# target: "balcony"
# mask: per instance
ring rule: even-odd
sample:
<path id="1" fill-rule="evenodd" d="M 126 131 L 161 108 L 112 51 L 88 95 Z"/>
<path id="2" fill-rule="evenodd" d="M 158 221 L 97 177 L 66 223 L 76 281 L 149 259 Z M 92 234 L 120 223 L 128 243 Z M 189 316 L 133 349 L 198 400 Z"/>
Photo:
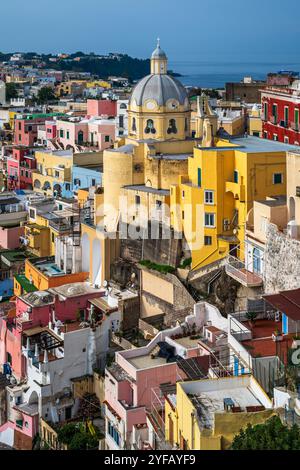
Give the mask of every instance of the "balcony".
<path id="1" fill-rule="evenodd" d="M 226 262 L 225 269 L 227 275 L 228 275 L 241 284 L 246 287 L 261 287 L 263 284 L 263 280 L 261 274 L 251 272 L 246 269 L 245 263 L 233 256 L 229 255 Z"/>
<path id="2" fill-rule="evenodd" d="M 296 132 L 299 132 L 299 123 L 292 122 L 290 127 L 291 127 L 292 130 Z"/>
<path id="3" fill-rule="evenodd" d="M 235 198 L 241 200 L 241 201 L 245 201 L 245 185 L 240 185 L 242 184 L 227 181 L 225 184 L 225 191 L 227 192 L 231 192 L 233 193 Z"/>

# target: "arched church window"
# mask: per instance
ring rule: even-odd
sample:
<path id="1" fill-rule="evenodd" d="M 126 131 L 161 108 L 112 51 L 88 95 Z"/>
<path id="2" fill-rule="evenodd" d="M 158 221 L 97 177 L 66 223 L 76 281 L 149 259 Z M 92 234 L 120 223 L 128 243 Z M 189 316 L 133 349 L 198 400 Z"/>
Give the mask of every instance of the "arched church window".
<path id="1" fill-rule="evenodd" d="M 154 126 L 154 121 L 152 119 L 148 119 L 150 120 L 147 120 L 146 128 L 145 129 L 145 133 L 150 133 L 155 134 L 156 132 L 156 130 Z"/>
<path id="2" fill-rule="evenodd" d="M 176 134 L 177 132 L 176 122 L 175 119 L 171 119 L 170 121 L 169 119 L 169 127 L 167 131 L 168 134 Z"/>
<path id="3" fill-rule="evenodd" d="M 133 118 L 132 123 L 132 131 L 135 132 L 136 132 L 137 128 L 136 127 L 136 118 Z"/>

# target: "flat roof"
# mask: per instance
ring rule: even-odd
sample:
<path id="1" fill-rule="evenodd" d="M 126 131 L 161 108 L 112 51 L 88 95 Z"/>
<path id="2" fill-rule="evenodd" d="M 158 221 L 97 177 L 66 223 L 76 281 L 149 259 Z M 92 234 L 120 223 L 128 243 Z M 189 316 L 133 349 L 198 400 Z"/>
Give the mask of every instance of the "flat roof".
<path id="1" fill-rule="evenodd" d="M 15 278 L 16 280 L 27 293 L 31 292 L 35 292 L 37 289 L 26 277 L 26 276 L 22 274 L 20 275 L 15 275 Z"/>
<path id="2" fill-rule="evenodd" d="M 246 137 L 231 137 L 227 140 L 226 138 L 220 139 L 228 142 L 233 145 L 231 146 L 222 145 L 218 146 L 206 147 L 198 146 L 199 149 L 209 151 L 214 151 L 218 150 L 227 151 L 238 150 L 242 152 L 251 153 L 274 153 L 291 152 L 295 151 L 299 152 L 299 146 L 294 146 L 292 145 L 266 139 L 260 138 L 253 136 Z"/>
<path id="3" fill-rule="evenodd" d="M 157 189 L 152 187 L 150 187 L 143 185 L 126 185 L 128 186 L 123 186 L 123 189 L 130 190 L 138 191 L 156 194 L 160 195 L 167 196 L 170 194 L 170 190 L 161 189 Z"/>
<path id="4" fill-rule="evenodd" d="M 228 388 L 222 388 L 220 386 L 214 390 L 194 392 L 189 398 L 193 405 L 195 406 L 199 423 L 202 428 L 212 428 L 214 425 L 214 413 L 228 413 L 224 408 L 224 400 L 231 400 L 234 406 L 246 411 L 246 407 L 255 406 L 262 406 L 261 402 L 258 399 L 253 393 L 250 386 L 244 386 Z"/>

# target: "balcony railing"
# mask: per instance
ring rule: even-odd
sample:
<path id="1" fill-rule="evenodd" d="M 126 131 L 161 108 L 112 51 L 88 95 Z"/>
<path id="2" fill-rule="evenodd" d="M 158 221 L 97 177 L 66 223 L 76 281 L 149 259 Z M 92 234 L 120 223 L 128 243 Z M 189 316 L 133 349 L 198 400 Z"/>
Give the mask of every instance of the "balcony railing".
<path id="1" fill-rule="evenodd" d="M 227 262 L 225 266 L 225 270 L 228 275 L 246 287 L 259 287 L 263 285 L 263 280 L 260 274 L 251 272 L 246 269 L 245 263 L 231 255 L 228 255 Z"/>

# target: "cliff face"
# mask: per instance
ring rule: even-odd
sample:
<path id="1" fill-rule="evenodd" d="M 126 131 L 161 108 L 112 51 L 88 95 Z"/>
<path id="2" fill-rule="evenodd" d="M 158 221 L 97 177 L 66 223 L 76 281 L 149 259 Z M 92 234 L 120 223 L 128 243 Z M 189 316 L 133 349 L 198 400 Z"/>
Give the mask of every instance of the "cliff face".
<path id="1" fill-rule="evenodd" d="M 298 288 L 300 287 L 300 241 L 292 239 L 280 232 L 276 226 L 272 224 L 268 224 L 267 231 L 267 240 L 264 259 L 265 261 L 265 270 L 264 277 L 265 293 L 272 293 L 277 292 L 280 290 L 286 290 Z"/>

